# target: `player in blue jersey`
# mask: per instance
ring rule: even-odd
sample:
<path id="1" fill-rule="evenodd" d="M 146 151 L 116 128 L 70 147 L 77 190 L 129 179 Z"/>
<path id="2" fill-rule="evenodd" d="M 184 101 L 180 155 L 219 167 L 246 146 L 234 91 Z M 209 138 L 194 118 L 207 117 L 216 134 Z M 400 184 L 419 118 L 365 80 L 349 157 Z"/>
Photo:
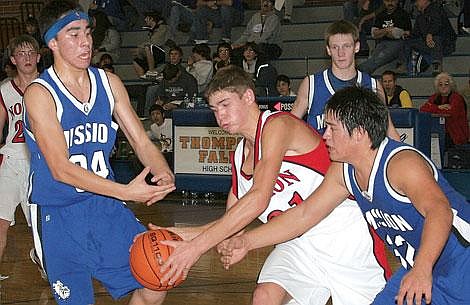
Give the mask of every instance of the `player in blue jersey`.
<path id="1" fill-rule="evenodd" d="M 349 22 L 344 20 L 340 20 L 333 23 L 326 29 L 325 34 L 326 51 L 331 58 L 331 67 L 304 78 L 299 88 L 297 96 L 291 112 L 298 117 L 303 118 L 307 113 L 307 122 L 322 134 L 326 128 L 324 110 L 325 105 L 330 97 L 337 91 L 348 86 L 356 85 L 371 89 L 380 96 L 384 98 L 384 92 L 380 82 L 373 78 L 368 74 L 357 70 L 355 64 L 355 55 L 360 49 L 359 32 L 356 26 Z M 400 139 L 398 134 L 390 120 L 390 126 L 389 135 L 396 139 Z"/>
<path id="2" fill-rule="evenodd" d="M 248 250 L 278 243 L 300 235 L 327 215 L 348 195 L 354 195 L 368 223 L 373 226 L 399 260 L 402 266 L 376 297 L 372 304 L 420 304 L 459 305 L 470 304 L 470 206 L 463 196 L 454 190 L 431 161 L 415 148 L 386 137 L 388 115 L 386 106 L 371 92 L 363 88 L 352 87 L 341 90 L 331 98 L 325 109 L 327 126 L 324 136 L 331 157 L 334 161 L 318 189 L 300 205 L 277 217 L 268 223 L 231 240 L 222 251 L 224 264 L 228 266 L 240 260 Z"/>
<path id="3" fill-rule="evenodd" d="M 174 177 L 161 153 L 149 140 L 137 116 L 132 108 L 125 88 L 117 76 L 89 66 L 92 53 L 92 42 L 89 18 L 72 3 L 65 1 L 52 1 L 43 8 L 40 17 L 40 26 L 46 42 L 54 57 L 54 64 L 29 86 L 24 97 L 26 109 L 25 132 L 27 143 L 31 153 L 30 188 L 31 215 L 36 252 L 46 270 L 53 294 L 58 304 L 94 304 L 92 278 L 99 280 L 115 299 L 134 291 L 129 304 L 161 304 L 166 294 L 143 288 L 132 276 L 129 265 L 129 249 L 134 237 L 145 230 L 123 201 L 143 202 L 149 205 L 161 199 L 174 189 Z M 136 178 L 126 185 L 114 182 L 114 175 L 109 162 L 109 156 L 115 141 L 117 128 L 121 127 L 140 160 L 146 167 Z M 146 184 L 145 178 L 148 173 L 153 174 L 153 185 Z"/>

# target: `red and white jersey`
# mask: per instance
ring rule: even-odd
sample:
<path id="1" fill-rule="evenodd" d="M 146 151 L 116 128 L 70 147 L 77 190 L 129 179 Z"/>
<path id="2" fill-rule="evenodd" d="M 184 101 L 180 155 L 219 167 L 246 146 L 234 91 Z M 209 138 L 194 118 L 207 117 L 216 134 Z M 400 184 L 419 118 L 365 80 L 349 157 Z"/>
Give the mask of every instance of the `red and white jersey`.
<path id="1" fill-rule="evenodd" d="M 310 195 L 321 183 L 330 164 L 330 161 L 326 147 L 322 140 L 319 145 L 314 149 L 306 154 L 294 156 L 284 156 L 281 167 L 268 208 L 258 217 L 261 221 L 265 223 L 273 217 L 300 203 Z M 245 160 L 244 152 L 245 138 L 238 145 L 233 158 L 232 165 L 232 190 L 235 196 L 239 199 L 245 195 L 252 186 L 253 182 L 252 176 L 246 174 L 242 171 L 242 167 Z M 292 115 L 285 112 L 275 112 L 265 111 L 260 115 L 255 139 L 254 154 L 254 160 L 255 168 L 257 163 L 262 157 L 261 138 L 265 124 L 272 118 L 282 115 Z M 313 129 L 312 132 L 317 133 Z"/>
<path id="2" fill-rule="evenodd" d="M 5 140 L 5 144 L 0 150 L 0 154 L 6 155 L 15 159 L 29 159 L 29 151 L 25 142 L 23 122 L 24 112 L 23 93 L 16 85 L 13 80 L 3 82 L 0 86 L 0 105 L 6 112 L 8 119 L 8 133 Z"/>

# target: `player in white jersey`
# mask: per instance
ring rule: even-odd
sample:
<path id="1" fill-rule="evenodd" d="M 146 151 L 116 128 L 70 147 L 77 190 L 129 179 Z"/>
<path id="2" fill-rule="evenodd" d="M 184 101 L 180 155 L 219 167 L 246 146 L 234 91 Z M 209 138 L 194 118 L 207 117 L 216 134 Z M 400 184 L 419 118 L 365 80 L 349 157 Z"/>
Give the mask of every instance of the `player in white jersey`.
<path id="1" fill-rule="evenodd" d="M 318 133 L 301 120 L 285 112 L 261 112 L 255 101 L 253 84 L 249 76 L 237 66 L 219 70 L 208 88 L 207 93 L 210 107 L 213 111 L 220 127 L 231 134 L 239 134 L 244 137 L 237 147 L 232 164 L 232 187 L 227 200 L 227 211 L 222 218 L 202 227 L 194 228 L 169 228 L 184 236 L 185 241 L 180 243 L 167 243 L 176 246 L 174 254 L 165 262 L 164 269 L 171 265 L 168 277 L 174 278 L 181 273 L 185 274 L 200 255 L 226 238 L 240 231 L 257 217 L 264 223 L 300 203 L 314 191 L 321 182 L 330 162 L 326 148 Z M 277 246 L 269 256 L 258 279 L 258 285 L 253 296 L 253 304 L 281 304 L 320 305 L 325 304 L 331 296 L 335 305 L 369 304 L 385 284 L 385 272 L 375 256 L 373 239 L 356 203 L 352 200 L 347 200 L 318 227 L 298 238 Z M 346 253 L 349 248 L 355 248 L 354 252 Z"/>
<path id="2" fill-rule="evenodd" d="M 303 118 L 307 113 L 307 122 L 322 134 L 326 126 L 324 119 L 323 109 L 328 100 L 336 91 L 349 86 L 362 86 L 371 89 L 379 95 L 384 101 L 384 92 L 381 84 L 369 75 L 356 69 L 355 54 L 360 50 L 359 33 L 357 27 L 348 21 L 342 20 L 338 20 L 330 25 L 325 32 L 325 41 L 327 54 L 331 57 L 331 67 L 321 72 L 305 77 L 300 85 L 297 96 L 291 111 L 296 117 Z M 399 136 L 390 119 L 389 124 L 388 135 L 399 141 Z"/>
<path id="3" fill-rule="evenodd" d="M 8 132 L 4 145 L 0 147 L 0 192 L 1 196 L 0 203 L 0 260 L 1 260 L 7 241 L 7 232 L 10 225 L 14 218 L 15 211 L 18 204 L 21 204 L 26 219 L 29 226 L 31 225 L 27 194 L 28 186 L 29 162 L 29 152 L 25 140 L 23 132 L 23 116 L 24 112 L 23 93 L 27 86 L 38 76 L 37 65 L 40 59 L 38 44 L 34 38 L 28 35 L 22 35 L 15 38 L 9 43 L 8 50 L 10 59 L 17 69 L 17 73 L 15 77 L 5 82 L 0 85 L 0 131 L 8 124 Z M 2 144 L 3 136 L 0 132 L 0 143 Z M 0 280 L 6 277 L 1 275 Z"/>

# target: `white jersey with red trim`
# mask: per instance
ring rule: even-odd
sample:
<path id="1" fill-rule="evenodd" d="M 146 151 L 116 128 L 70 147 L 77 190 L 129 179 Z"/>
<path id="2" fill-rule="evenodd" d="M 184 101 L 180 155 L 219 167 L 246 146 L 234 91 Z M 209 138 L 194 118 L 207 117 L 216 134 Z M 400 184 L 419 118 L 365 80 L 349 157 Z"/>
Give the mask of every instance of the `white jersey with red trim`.
<path id="1" fill-rule="evenodd" d="M 4 146 L 0 148 L 0 153 L 14 159 L 29 159 L 29 151 L 25 142 L 23 122 L 24 110 L 23 93 L 16 85 L 13 80 L 11 80 L 4 82 L 0 85 L 0 107 L 3 107 L 6 112 L 8 119 L 8 132 Z"/>
<path id="2" fill-rule="evenodd" d="M 265 223 L 282 212 L 299 204 L 311 194 L 321 183 L 330 164 L 330 160 L 328 155 L 327 148 L 322 140 L 318 146 L 308 153 L 301 155 L 284 157 L 282 163 L 268 208 L 258 217 L 261 221 Z M 244 152 L 245 138 L 238 145 L 234 155 L 232 167 L 232 189 L 235 196 L 239 199 L 247 193 L 253 184 L 252 176 L 246 174 L 242 171 L 242 167 L 245 160 Z M 285 112 L 274 112 L 266 111 L 261 114 L 258 124 L 255 141 L 254 154 L 254 160 L 255 168 L 257 163 L 262 157 L 261 139 L 264 126 L 271 119 L 280 115 L 292 115 Z M 353 205 L 357 204 L 353 202 L 349 203 Z M 312 129 L 312 132 L 317 132 Z"/>

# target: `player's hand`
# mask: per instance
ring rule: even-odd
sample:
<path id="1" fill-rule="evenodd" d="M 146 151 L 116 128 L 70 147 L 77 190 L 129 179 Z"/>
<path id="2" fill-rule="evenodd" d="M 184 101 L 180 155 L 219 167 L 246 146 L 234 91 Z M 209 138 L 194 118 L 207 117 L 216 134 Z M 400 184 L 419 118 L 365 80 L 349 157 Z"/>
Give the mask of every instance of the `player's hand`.
<path id="1" fill-rule="evenodd" d="M 124 200 L 130 200 L 139 202 L 143 202 L 147 205 L 150 205 L 157 201 L 162 199 L 169 193 L 175 190 L 175 185 L 171 183 L 164 185 L 149 185 L 145 180 L 145 178 L 150 171 L 150 167 L 145 167 L 143 171 L 126 186 L 125 193 L 123 197 Z"/>
<path id="2" fill-rule="evenodd" d="M 236 236 L 224 241 L 217 246 L 217 250 L 221 257 L 221 261 L 225 269 L 228 270 L 230 266 L 239 262 L 245 257 L 248 252 L 248 244 L 246 240 L 243 235 L 239 236 Z"/>
<path id="3" fill-rule="evenodd" d="M 171 185 L 175 183 L 175 177 L 173 173 L 169 168 L 164 168 L 166 169 L 159 169 L 157 173 L 153 176 L 151 180 L 154 184 L 162 186 L 163 185 Z"/>
<path id="4" fill-rule="evenodd" d="M 164 275 L 162 279 L 162 282 L 168 281 L 169 285 L 173 284 L 180 278 L 186 279 L 187 276 L 191 267 L 195 264 L 202 254 L 194 244 L 189 241 L 171 241 L 165 240 L 160 242 L 163 244 L 174 248 L 174 250 L 170 256 L 166 260 L 161 267 L 161 271 Z"/>
<path id="5" fill-rule="evenodd" d="M 395 297 L 397 305 L 403 305 L 405 300 L 407 305 L 418 304 L 422 304 L 423 297 L 427 305 L 431 303 L 432 289 L 432 270 L 426 271 L 422 269 L 418 268 L 413 268 L 403 277 L 401 281 L 400 288 L 396 297 Z"/>
<path id="6" fill-rule="evenodd" d="M 433 48 L 435 47 L 435 43 L 433 39 L 433 35 L 431 34 L 427 34 L 426 37 L 426 44 L 429 48 Z"/>

